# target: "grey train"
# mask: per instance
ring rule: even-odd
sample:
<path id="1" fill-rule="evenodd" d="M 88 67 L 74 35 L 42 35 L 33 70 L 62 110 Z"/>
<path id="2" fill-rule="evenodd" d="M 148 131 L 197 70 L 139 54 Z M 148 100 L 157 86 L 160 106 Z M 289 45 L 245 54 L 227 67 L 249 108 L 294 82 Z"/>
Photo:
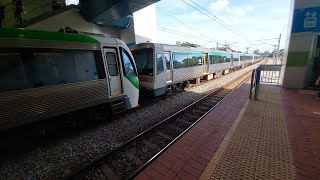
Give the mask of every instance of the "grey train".
<path id="1" fill-rule="evenodd" d="M 159 96 L 165 94 L 170 91 L 186 87 L 190 81 L 199 78 L 204 78 L 207 80 L 213 79 L 214 75 L 221 73 L 225 73 L 254 63 L 261 60 L 261 56 L 260 55 L 223 51 L 201 48 L 182 46 L 170 45 L 155 43 L 142 43 L 136 45 L 131 48 L 136 64 L 138 70 L 139 80 L 141 90 L 144 90 L 154 96 Z"/>

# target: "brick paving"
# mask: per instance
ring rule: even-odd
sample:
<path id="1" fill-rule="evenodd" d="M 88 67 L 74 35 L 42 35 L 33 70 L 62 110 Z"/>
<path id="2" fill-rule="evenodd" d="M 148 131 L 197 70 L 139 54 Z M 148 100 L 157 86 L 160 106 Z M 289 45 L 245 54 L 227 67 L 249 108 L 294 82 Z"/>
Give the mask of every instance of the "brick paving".
<path id="1" fill-rule="evenodd" d="M 280 94 L 280 88 L 260 85 L 259 100 L 250 100 L 248 105 L 241 119 L 227 145 L 224 149 L 223 155 L 221 155 L 216 166 L 211 167 L 209 165 L 201 179 L 277 179 L 286 179 L 290 180 L 296 178 L 295 169 L 293 163 L 292 153 L 287 131 L 286 122 Z M 213 160 L 215 159 L 216 153 L 213 158 Z"/>
<path id="2" fill-rule="evenodd" d="M 279 87 L 267 86 L 262 87 L 259 100 L 257 101 L 248 100 L 249 84 L 244 84 L 211 112 L 200 122 L 173 145 L 135 178 L 138 179 L 231 179 L 277 179 L 320 180 L 320 102 L 314 100 L 315 95 L 299 90 L 294 90 L 280 89 Z"/>
<path id="3" fill-rule="evenodd" d="M 288 128 L 289 138 L 291 142 L 293 151 L 294 163 L 296 168 L 298 180 L 310 179 L 319 180 L 320 178 L 320 115 L 316 113 L 320 113 L 320 102 L 315 100 L 316 95 L 311 93 L 311 94 L 307 91 L 282 89 L 282 96 Z"/>
<path id="4" fill-rule="evenodd" d="M 185 180 L 192 179 L 198 179 L 206 167 L 227 133 L 243 107 L 248 98 L 249 92 L 250 84 L 243 84 L 221 103 L 200 122 L 195 126 L 173 145 L 169 148 L 158 158 L 142 172 L 135 179 L 176 179 L 181 179 Z"/>

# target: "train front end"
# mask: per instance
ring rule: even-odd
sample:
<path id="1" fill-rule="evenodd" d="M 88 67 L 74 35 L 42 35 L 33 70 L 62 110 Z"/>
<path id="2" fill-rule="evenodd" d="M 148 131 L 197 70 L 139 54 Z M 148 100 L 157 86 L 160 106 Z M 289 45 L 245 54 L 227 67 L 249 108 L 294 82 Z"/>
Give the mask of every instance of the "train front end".
<path id="1" fill-rule="evenodd" d="M 159 57 L 159 61 L 160 65 L 157 63 L 155 63 L 156 59 L 156 55 L 162 54 L 162 49 L 160 44 L 148 43 L 141 43 L 136 45 L 131 48 L 132 56 L 133 54 L 136 64 L 138 73 L 140 88 L 140 96 L 157 96 L 161 94 L 164 94 L 165 88 L 165 72 L 163 72 L 163 68 L 164 68 L 162 56 Z M 158 73 L 161 71 L 156 70 L 161 66 L 162 73 Z M 162 76 L 163 73 L 163 78 Z"/>

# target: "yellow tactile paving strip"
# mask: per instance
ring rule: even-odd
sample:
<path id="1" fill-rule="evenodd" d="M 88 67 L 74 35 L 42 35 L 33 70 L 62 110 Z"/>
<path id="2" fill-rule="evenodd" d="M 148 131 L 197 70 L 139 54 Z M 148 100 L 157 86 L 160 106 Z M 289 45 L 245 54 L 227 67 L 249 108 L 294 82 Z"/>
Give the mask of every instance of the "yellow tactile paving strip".
<path id="1" fill-rule="evenodd" d="M 207 167 L 200 178 L 201 179 L 295 179 L 295 169 L 293 163 L 292 153 L 288 137 L 288 134 L 280 94 L 280 88 L 260 86 L 259 100 L 250 100 L 248 103 L 246 108 L 239 115 Z"/>

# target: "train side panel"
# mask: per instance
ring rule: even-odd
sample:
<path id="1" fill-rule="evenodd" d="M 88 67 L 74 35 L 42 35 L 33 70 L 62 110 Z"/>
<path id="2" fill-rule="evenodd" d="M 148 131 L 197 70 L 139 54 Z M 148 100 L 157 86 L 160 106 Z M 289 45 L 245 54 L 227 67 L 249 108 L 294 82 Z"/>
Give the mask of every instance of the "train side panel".
<path id="1" fill-rule="evenodd" d="M 227 70 L 232 67 L 231 64 L 231 62 L 228 62 L 226 63 L 210 64 L 209 67 L 209 72 L 210 74 L 218 72 L 225 70 Z"/>
<path id="2" fill-rule="evenodd" d="M 173 72 L 173 83 L 178 83 L 184 81 L 191 80 L 195 78 L 197 78 L 203 76 L 204 69 L 208 66 L 203 65 L 202 66 L 198 66 L 185 68 L 174 69 Z"/>
<path id="3" fill-rule="evenodd" d="M 84 108 L 101 104 L 108 102 L 107 85 L 106 78 L 94 81 L 90 81 L 65 85 L 61 85 L 32 89 L 3 93 L 0 94 L 0 129 L 4 129 L 29 123 L 34 121 L 77 110 Z"/>

